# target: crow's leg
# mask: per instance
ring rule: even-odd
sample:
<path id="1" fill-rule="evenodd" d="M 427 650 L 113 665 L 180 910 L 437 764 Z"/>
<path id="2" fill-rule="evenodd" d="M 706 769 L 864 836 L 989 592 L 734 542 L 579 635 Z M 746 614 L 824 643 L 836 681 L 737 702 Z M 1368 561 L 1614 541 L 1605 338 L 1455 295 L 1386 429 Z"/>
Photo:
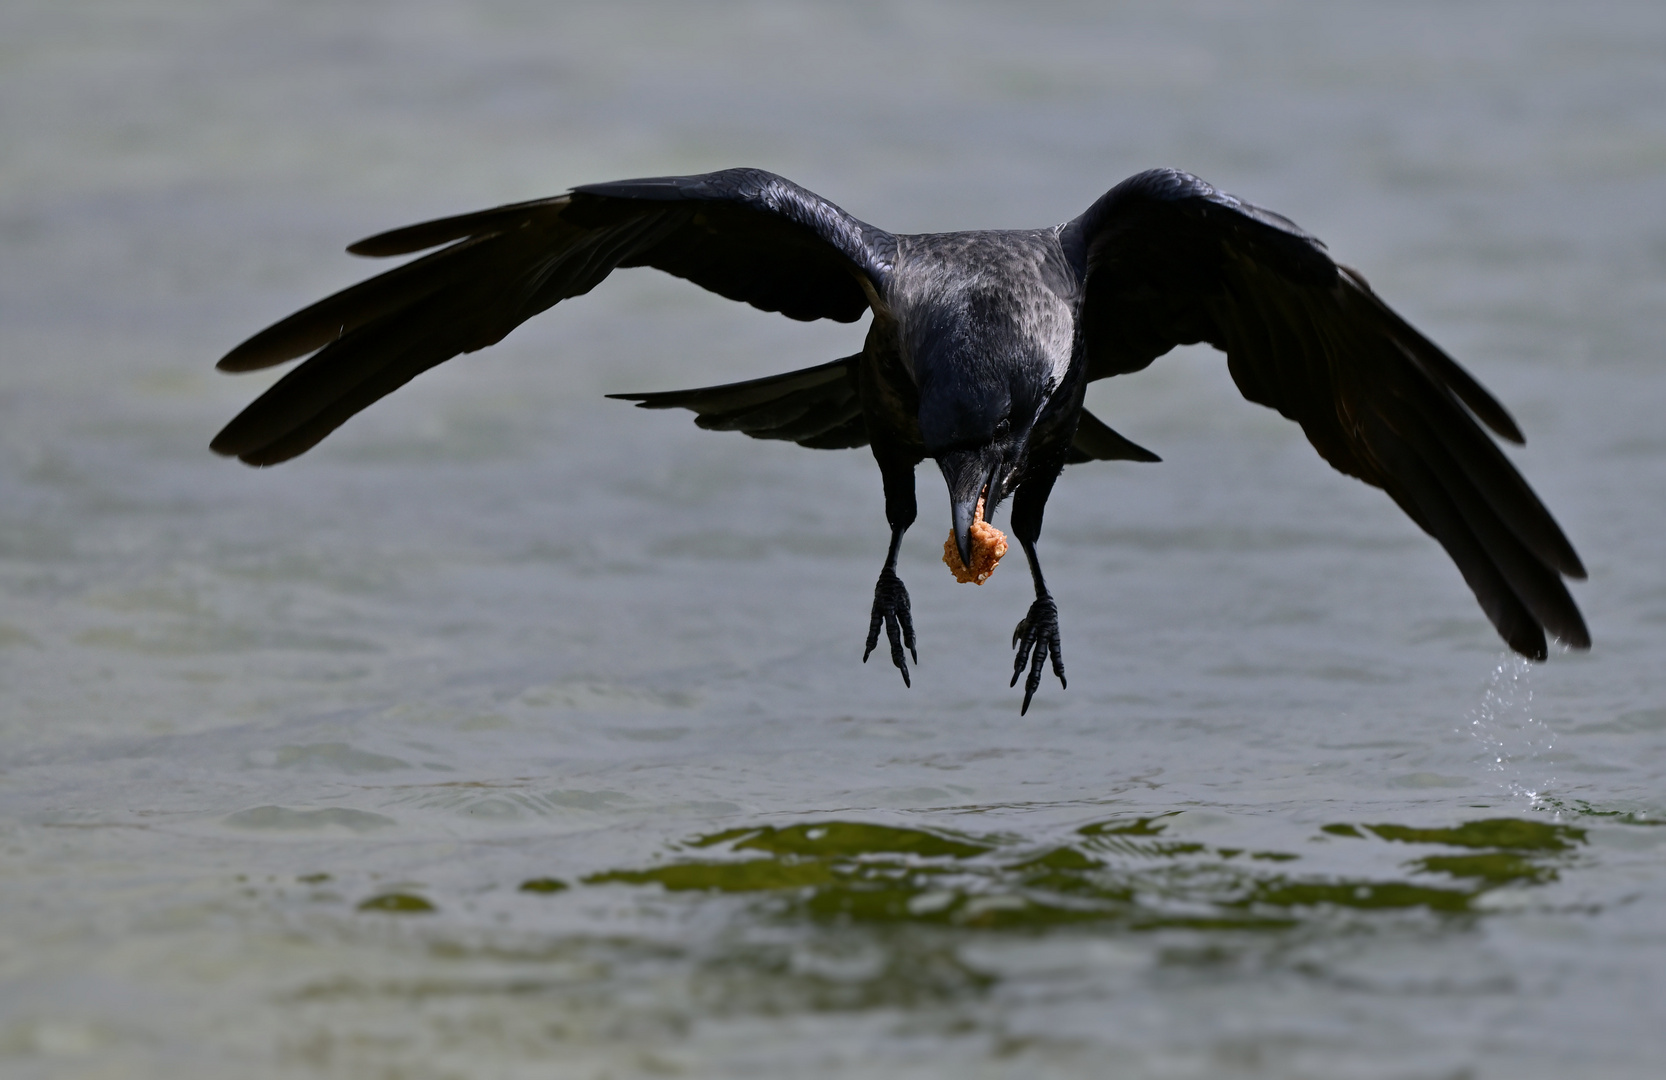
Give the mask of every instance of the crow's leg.
<path id="1" fill-rule="evenodd" d="M 877 581 L 863 659 L 864 664 L 876 646 L 880 629 L 883 624 L 889 644 L 892 662 L 900 672 L 906 685 L 911 686 L 910 674 L 903 650 L 905 646 L 917 665 L 918 661 L 908 593 L 895 570 L 903 534 L 916 518 L 913 465 L 889 467 L 882 461 L 885 488 L 887 517 L 891 527 L 891 538 L 886 561 Z"/>
<path id="2" fill-rule="evenodd" d="M 904 645 L 918 664 L 908 591 L 894 571 L 904 529 L 893 526 L 889 552 L 875 588 L 874 599 L 863 659 L 864 664 L 876 646 L 881 625 L 885 628 L 893 663 L 899 670 L 906 685 L 911 685 L 909 670 L 903 652 Z"/>
<path id="3" fill-rule="evenodd" d="M 1018 623 L 1012 639 L 1016 654 L 1011 685 L 1015 687 L 1028 666 L 1021 716 L 1025 714 L 1041 681 L 1043 668 L 1050 656 L 1052 669 L 1063 687 L 1067 685 L 1062 659 L 1057 605 L 1048 588 L 1040 567 L 1035 546 L 1039 536 L 1045 503 L 1063 465 L 1062 452 L 1051 468 L 1041 466 L 1025 479 L 1014 497 L 1012 516 L 1013 531 L 1024 551 L 1033 580 L 1036 597 L 1025 617 Z"/>
<path id="4" fill-rule="evenodd" d="M 1032 541 L 1020 538 L 1034 581 L 1036 597 L 1027 614 L 1016 626 L 1012 642 L 1017 651 L 1010 686 L 1016 685 L 1025 668 L 1029 668 L 1021 714 L 1025 714 L 1041 681 L 1043 666 L 1050 655 L 1053 670 L 1063 687 L 1068 687 L 1062 661 L 1057 606 L 1045 583 Z"/>

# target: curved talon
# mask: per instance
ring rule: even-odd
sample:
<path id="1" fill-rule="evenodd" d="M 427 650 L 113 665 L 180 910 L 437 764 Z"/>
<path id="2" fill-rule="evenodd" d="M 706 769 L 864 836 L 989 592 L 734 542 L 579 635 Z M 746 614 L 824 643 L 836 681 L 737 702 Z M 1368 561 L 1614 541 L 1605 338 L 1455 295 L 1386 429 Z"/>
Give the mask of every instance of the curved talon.
<path id="1" fill-rule="evenodd" d="M 1026 616 L 1018 623 L 1013 636 L 1013 644 L 1017 651 L 1012 678 L 1008 686 L 1015 686 L 1028 667 L 1024 699 L 1021 708 L 1021 716 L 1025 714 L 1041 681 L 1043 668 L 1050 656 L 1052 669 L 1063 687 L 1068 688 L 1063 667 L 1056 605 L 1050 595 L 1037 598 Z"/>
<path id="2" fill-rule="evenodd" d="M 869 627 L 862 659 L 865 664 L 877 645 L 880 626 L 884 626 L 893 663 L 900 672 L 906 686 L 911 686 L 910 673 L 903 652 L 904 644 L 917 665 L 918 660 L 911 618 L 910 601 L 905 587 L 893 570 L 888 567 L 882 571 L 876 586 Z"/>

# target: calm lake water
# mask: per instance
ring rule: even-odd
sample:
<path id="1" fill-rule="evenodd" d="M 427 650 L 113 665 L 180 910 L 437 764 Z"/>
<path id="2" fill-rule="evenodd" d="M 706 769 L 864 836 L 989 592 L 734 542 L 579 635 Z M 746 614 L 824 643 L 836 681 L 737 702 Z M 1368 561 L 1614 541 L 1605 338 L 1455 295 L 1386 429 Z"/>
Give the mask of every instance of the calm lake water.
<path id="1" fill-rule="evenodd" d="M 1597 1078 L 1658 1076 L 1666 1033 L 1666 512 L 1666 5 L 1650 3 L 672 4 L 8 1 L 0 10 L 0 1071 L 11 1077 L 936 1077 Z M 1128 173 L 1173 164 L 1297 219 L 1478 375 L 1514 410 L 1530 445 L 1510 452 L 1565 526 L 1592 573 L 1576 590 L 1597 646 L 1532 667 L 1507 657 L 1447 558 L 1380 493 L 1329 471 L 1291 424 L 1238 398 L 1219 355 L 1193 348 L 1092 391 L 1093 408 L 1165 462 L 1074 466 L 1055 492 L 1041 549 L 1060 599 L 1070 690 L 1049 681 L 1021 720 L 1006 640 L 1030 599 L 1020 562 L 979 588 L 956 585 L 938 560 L 949 517 L 939 479 L 920 471 L 922 515 L 903 552 L 922 653 L 912 690 L 860 648 L 887 533 L 872 459 L 718 434 L 600 397 L 758 376 L 855 352 L 863 327 L 794 324 L 635 270 L 381 402 L 304 459 L 259 473 L 209 454 L 208 438 L 276 374 L 224 377 L 212 362 L 250 332 L 368 271 L 341 246 L 383 228 L 598 181 L 746 164 L 778 170 L 889 230 L 1035 226 L 1067 219 Z"/>

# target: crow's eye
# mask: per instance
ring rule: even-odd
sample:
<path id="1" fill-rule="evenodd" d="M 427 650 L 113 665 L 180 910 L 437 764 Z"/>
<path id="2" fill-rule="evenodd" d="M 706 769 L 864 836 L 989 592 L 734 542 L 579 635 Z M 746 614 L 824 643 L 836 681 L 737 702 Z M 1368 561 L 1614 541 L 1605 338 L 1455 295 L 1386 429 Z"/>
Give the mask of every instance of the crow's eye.
<path id="1" fill-rule="evenodd" d="M 994 438 L 999 439 L 1006 438 L 1011 432 L 1011 425 L 1008 419 L 1002 418 L 997 424 L 994 430 Z"/>

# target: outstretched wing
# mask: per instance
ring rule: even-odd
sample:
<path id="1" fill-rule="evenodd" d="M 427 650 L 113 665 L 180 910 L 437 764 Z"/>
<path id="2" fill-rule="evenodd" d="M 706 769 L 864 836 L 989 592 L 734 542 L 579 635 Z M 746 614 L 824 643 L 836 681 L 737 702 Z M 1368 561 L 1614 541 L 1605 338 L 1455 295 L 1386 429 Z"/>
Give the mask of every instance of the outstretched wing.
<path id="1" fill-rule="evenodd" d="M 1299 423 L 1315 448 L 1334 468 L 1381 488 L 1448 551 L 1500 634 L 1514 650 L 1538 660 L 1546 655 L 1545 629 L 1573 648 L 1589 647 L 1588 630 L 1561 577 L 1584 578 L 1579 558 L 1551 515 L 1476 420 L 1511 442 L 1524 441 L 1509 413 L 1462 368 L 1386 306 L 1358 274 L 1334 263 L 1319 242 L 1286 219 L 1242 202 L 1183 172 L 1156 170 L 1130 177 L 1061 230 L 1060 239 L 1083 282 L 1082 326 L 1090 379 L 1139 370 L 1176 345 L 1205 341 L 1227 353 L 1230 373 L 1244 396 Z"/>
<path id="2" fill-rule="evenodd" d="M 254 465 L 276 464 L 306 451 L 357 412 L 426 370 L 456 355 L 493 345 L 524 321 L 564 299 L 588 292 L 617 267 L 653 266 L 723 295 L 797 319 L 855 321 L 868 308 L 868 289 L 880 290 L 893 262 L 894 239 L 790 181 L 760 170 L 734 169 L 699 176 L 658 178 L 583 186 L 568 194 L 410 226 L 363 240 L 347 249 L 357 255 L 402 255 L 445 244 L 443 248 L 327 298 L 275 324 L 232 350 L 218 363 L 221 370 L 246 372 L 318 351 L 227 424 L 211 448 Z"/>

